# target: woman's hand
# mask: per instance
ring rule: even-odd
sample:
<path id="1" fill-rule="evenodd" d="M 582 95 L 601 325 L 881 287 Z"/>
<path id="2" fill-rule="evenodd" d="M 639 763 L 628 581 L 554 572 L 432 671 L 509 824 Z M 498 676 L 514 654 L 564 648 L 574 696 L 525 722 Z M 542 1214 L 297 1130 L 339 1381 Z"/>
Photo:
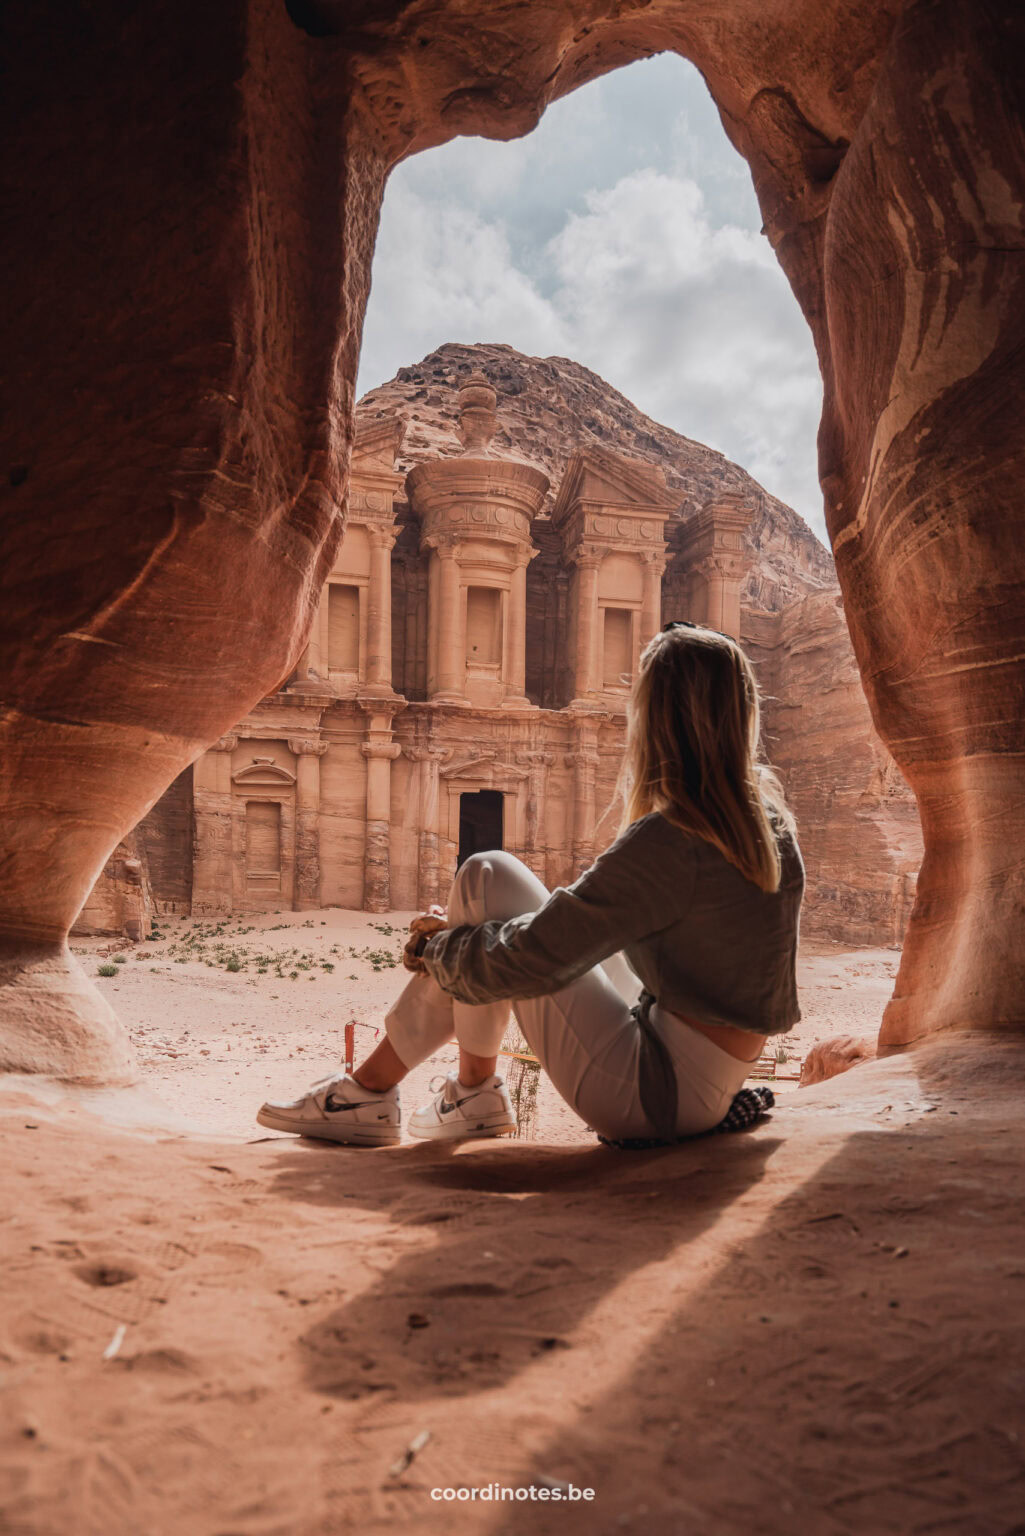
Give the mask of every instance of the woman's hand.
<path id="1" fill-rule="evenodd" d="M 441 907 L 435 906 L 427 912 L 413 919 L 410 924 L 410 936 L 403 953 L 403 963 L 406 969 L 415 972 L 425 972 L 426 968 L 420 955 L 417 951 L 422 945 L 424 939 L 448 927 L 447 916 Z"/>

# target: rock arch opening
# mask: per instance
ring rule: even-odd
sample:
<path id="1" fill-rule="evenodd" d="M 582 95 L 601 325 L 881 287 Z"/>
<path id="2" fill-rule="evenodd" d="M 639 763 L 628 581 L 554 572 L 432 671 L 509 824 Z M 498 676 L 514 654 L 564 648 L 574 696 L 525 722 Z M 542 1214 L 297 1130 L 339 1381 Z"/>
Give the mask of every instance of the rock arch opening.
<path id="1" fill-rule="evenodd" d="M 734 142 L 750 164 L 770 240 L 812 328 L 826 383 L 819 463 L 848 621 L 874 718 L 921 803 L 927 856 L 896 992 L 880 1038 L 891 1047 L 943 1030 L 1021 1028 L 1025 954 L 1017 941 L 1025 880 L 1020 700 L 1025 608 L 1019 538 L 1022 197 L 1022 20 L 1011 5 L 889 4 L 865 13 L 841 0 L 802 14 L 748 0 L 696 14 L 667 0 L 636 13 L 598 4 L 546 8 L 542 22 L 519 6 L 487 6 L 474 33 L 466 10 L 419 12 L 310 2 L 300 30 L 281 8 L 255 0 L 224 9 L 197 52 L 188 14 L 155 8 L 111 42 L 86 28 L 71 39 L 54 2 L 11 22 L 13 191 L 22 215 L 4 254 L 7 291 L 26 296 L 11 312 L 5 352 L 16 391 L 7 420 L 5 698 L 2 1026 L 5 1066 L 111 1080 L 132 1071 L 116 1021 L 69 961 L 64 937 L 112 846 L 191 760 L 295 667 L 338 544 L 359 342 L 378 207 L 388 166 L 463 131 L 507 138 L 526 132 L 551 100 L 635 57 L 671 48 L 699 65 Z M 163 136 L 125 133 L 141 91 Z"/>

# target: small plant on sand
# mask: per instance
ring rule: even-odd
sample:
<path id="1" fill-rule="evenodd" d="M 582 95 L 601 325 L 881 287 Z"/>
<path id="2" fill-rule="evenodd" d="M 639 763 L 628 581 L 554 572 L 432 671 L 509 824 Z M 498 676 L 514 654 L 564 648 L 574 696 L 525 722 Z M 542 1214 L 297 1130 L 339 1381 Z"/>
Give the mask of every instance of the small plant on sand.
<path id="1" fill-rule="evenodd" d="M 116 965 L 121 965 L 126 963 L 127 956 L 122 953 L 118 953 L 113 958 Z"/>
<path id="2" fill-rule="evenodd" d="M 358 958 L 364 958 L 370 962 L 374 971 L 378 972 L 383 969 L 395 967 L 398 963 L 398 958 L 389 951 L 381 950 L 365 950 Z"/>
<path id="3" fill-rule="evenodd" d="M 109 963 L 104 963 L 98 966 L 97 974 L 102 977 L 112 977 L 118 974 L 116 965 Z"/>
<path id="4" fill-rule="evenodd" d="M 225 964 L 225 971 L 236 973 L 241 971 L 243 967 L 241 961 L 237 955 L 231 954 Z"/>

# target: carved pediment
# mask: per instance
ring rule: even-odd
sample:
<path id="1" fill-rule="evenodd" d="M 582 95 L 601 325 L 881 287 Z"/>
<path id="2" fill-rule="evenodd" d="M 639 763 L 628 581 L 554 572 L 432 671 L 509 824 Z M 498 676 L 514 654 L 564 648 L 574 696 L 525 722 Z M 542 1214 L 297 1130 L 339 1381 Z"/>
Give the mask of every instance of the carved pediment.
<path id="1" fill-rule="evenodd" d="M 489 753 L 483 753 L 469 760 L 451 765 L 441 770 L 440 777 L 444 779 L 464 779 L 496 788 L 518 784 L 529 776 L 527 771 L 515 765 L 498 761 L 497 756 Z"/>
<path id="2" fill-rule="evenodd" d="M 398 417 L 370 424 L 360 429 L 352 446 L 352 473 L 393 473 L 404 434 L 404 424 Z"/>
<path id="3" fill-rule="evenodd" d="M 566 470 L 552 514 L 553 523 L 565 522 L 580 503 L 596 504 L 642 515 L 666 516 L 677 504 L 679 497 L 668 489 L 663 470 L 657 466 L 599 450 L 574 455 Z"/>
<path id="4" fill-rule="evenodd" d="M 250 764 L 244 766 L 233 773 L 232 780 L 234 784 L 250 788 L 259 788 L 282 787 L 294 785 L 296 781 L 296 775 L 278 764 L 274 759 L 267 757 L 255 757 Z"/>

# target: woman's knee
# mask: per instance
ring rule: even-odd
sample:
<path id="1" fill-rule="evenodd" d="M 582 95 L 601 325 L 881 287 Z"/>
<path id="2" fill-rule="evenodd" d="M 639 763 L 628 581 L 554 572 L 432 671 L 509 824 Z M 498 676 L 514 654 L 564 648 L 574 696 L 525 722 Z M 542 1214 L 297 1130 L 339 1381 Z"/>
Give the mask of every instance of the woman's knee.
<path id="1" fill-rule="evenodd" d="M 547 897 L 548 892 L 531 870 L 514 855 L 503 850 L 493 850 L 469 856 L 457 870 L 449 898 L 448 917 L 455 923 L 481 922 L 493 918 L 502 919 L 537 909 Z"/>

